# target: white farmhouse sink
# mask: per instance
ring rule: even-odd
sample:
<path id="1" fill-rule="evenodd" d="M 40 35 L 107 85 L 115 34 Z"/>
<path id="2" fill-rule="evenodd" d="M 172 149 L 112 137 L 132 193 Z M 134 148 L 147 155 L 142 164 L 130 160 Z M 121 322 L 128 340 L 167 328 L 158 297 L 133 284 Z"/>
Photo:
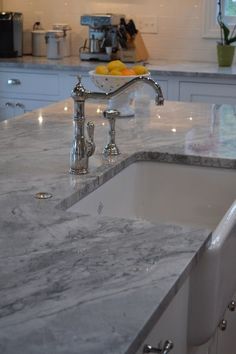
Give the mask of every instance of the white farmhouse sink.
<path id="1" fill-rule="evenodd" d="M 224 317 L 224 313 L 236 290 L 236 202 L 234 202 L 212 234 L 211 239 L 206 250 L 202 256 L 201 260 L 194 269 L 190 278 L 189 311 L 188 344 L 191 346 L 198 346 L 205 343 L 211 338 L 220 322 Z"/>
<path id="2" fill-rule="evenodd" d="M 236 170 L 204 167 L 198 167 L 174 164 L 153 162 L 136 162 L 127 167 L 118 174 L 96 190 L 73 206 L 68 210 L 86 214 L 132 218 L 140 218 L 148 220 L 154 223 L 159 222 L 185 224 L 207 227 L 214 229 L 230 206 L 236 198 Z"/>
<path id="3" fill-rule="evenodd" d="M 188 341 L 189 346 L 198 346 L 206 342 L 213 335 L 236 288 L 236 202 L 236 170 L 204 167 L 199 167 L 153 162 L 136 162 L 129 166 L 103 185 L 68 210 L 78 213 L 129 218 L 142 218 L 154 222 L 180 223 L 203 227 L 209 227 L 214 230 L 206 250 L 190 275 L 189 306 Z"/>

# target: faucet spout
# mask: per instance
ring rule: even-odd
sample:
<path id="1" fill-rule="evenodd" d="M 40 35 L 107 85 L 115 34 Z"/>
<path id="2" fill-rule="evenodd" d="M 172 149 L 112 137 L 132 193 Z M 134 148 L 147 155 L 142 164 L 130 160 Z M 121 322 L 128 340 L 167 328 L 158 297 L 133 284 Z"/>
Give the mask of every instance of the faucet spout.
<path id="1" fill-rule="evenodd" d="M 85 98 L 86 99 L 103 99 L 107 100 L 112 98 L 123 93 L 125 91 L 132 86 L 135 86 L 141 83 L 147 84 L 153 88 L 156 94 L 155 101 L 157 105 L 163 105 L 164 103 L 164 98 L 162 90 L 159 84 L 152 79 L 153 78 L 142 76 L 138 76 L 133 79 L 129 81 L 117 89 L 113 91 L 108 93 L 98 92 L 86 91 Z"/>

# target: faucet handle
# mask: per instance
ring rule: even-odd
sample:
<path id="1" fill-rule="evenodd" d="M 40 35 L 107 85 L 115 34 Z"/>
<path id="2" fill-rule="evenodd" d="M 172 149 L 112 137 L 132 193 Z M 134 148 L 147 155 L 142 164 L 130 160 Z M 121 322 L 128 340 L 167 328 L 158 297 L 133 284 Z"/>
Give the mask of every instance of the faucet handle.
<path id="1" fill-rule="evenodd" d="M 94 140 L 94 134 L 95 126 L 93 122 L 89 121 L 87 124 L 87 130 L 88 136 L 92 143 Z"/>
<path id="2" fill-rule="evenodd" d="M 113 109 L 107 109 L 109 110 L 105 110 L 103 113 L 104 118 L 109 119 L 113 118 L 117 118 L 120 114 L 121 113 L 117 110 Z"/>
<path id="3" fill-rule="evenodd" d="M 89 141 L 87 141 L 87 156 L 90 157 L 94 154 L 95 150 L 94 136 L 94 132 L 95 126 L 93 122 L 89 121 L 87 124 L 87 132 L 89 139 Z"/>
<path id="4" fill-rule="evenodd" d="M 115 142 L 115 122 L 117 117 L 119 117 L 120 113 L 118 110 L 112 109 L 107 109 L 109 110 L 105 110 L 103 113 L 104 118 L 108 119 L 109 123 L 109 132 L 110 140 L 108 144 L 105 147 L 103 152 L 105 156 L 115 156 L 120 154 L 120 152 Z"/>

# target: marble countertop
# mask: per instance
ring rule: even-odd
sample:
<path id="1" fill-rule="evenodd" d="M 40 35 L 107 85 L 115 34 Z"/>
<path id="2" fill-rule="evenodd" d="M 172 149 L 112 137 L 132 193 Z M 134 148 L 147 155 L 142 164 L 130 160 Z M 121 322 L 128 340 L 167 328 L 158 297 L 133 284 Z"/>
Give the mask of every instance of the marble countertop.
<path id="1" fill-rule="evenodd" d="M 219 67 L 217 63 L 191 62 L 172 62 L 156 60 L 149 60 L 146 64 L 149 69 L 153 74 L 179 76 L 210 77 L 215 78 L 236 79 L 236 65 L 229 67 Z M 94 69 L 98 62 L 80 61 L 79 57 L 74 56 L 65 58 L 60 60 L 50 60 L 44 57 L 33 57 L 28 55 L 18 58 L 14 58 L 0 59 L 0 67 L 17 68 L 31 69 L 52 70 L 64 70 L 62 71 L 78 70 L 81 72 L 87 72 Z"/>
<path id="2" fill-rule="evenodd" d="M 102 105 L 91 103 L 86 106 L 86 117 L 95 122 L 96 154 L 90 158 L 90 170 L 87 176 L 73 176 L 69 174 L 69 154 L 72 138 L 72 99 L 0 123 L 0 138 L 1 151 L 0 168 L 0 224 L 0 354 L 36 354 L 40 353 L 67 354 L 77 353 L 90 354 L 130 354 L 136 351 L 185 280 L 192 268 L 199 260 L 210 235 L 210 230 L 189 225 L 155 224 L 139 219 L 125 219 L 77 214 L 66 210 L 84 196 L 135 160 L 152 160 L 207 166 L 236 168 L 235 117 L 236 107 L 176 102 L 166 102 L 163 107 L 157 107 L 151 102 L 135 102 L 136 115 L 132 118 L 120 118 L 117 122 L 117 142 L 121 150 L 121 155 L 111 160 L 102 158 L 102 150 L 107 140 L 107 123 L 101 116 Z M 40 191 L 49 192 L 54 196 L 47 200 L 38 200 L 33 196 Z"/>

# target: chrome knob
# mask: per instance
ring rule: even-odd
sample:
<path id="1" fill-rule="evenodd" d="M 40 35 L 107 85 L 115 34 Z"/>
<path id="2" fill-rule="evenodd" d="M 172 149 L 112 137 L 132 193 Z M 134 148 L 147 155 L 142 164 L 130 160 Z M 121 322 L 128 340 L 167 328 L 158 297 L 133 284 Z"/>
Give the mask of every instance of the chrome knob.
<path id="1" fill-rule="evenodd" d="M 15 105 L 16 107 L 22 109 L 24 112 L 25 110 L 25 105 L 19 102 L 18 101 Z"/>
<path id="2" fill-rule="evenodd" d="M 174 345 L 172 341 L 170 340 L 166 340 L 163 346 L 162 353 L 163 354 L 167 354 L 173 349 Z"/>
<path id="3" fill-rule="evenodd" d="M 157 348 L 151 346 L 146 344 L 143 349 L 143 354 L 153 353 L 166 354 L 167 354 L 173 349 L 174 345 L 172 341 L 170 340 L 166 340 L 163 345 L 161 348 L 161 346 Z"/>
<path id="4" fill-rule="evenodd" d="M 151 346 L 146 344 L 143 349 L 143 354 L 154 353 L 161 353 L 161 349 L 159 348 L 155 348 Z"/>
<path id="5" fill-rule="evenodd" d="M 223 321 L 222 319 L 219 325 L 219 327 L 221 331 L 225 331 L 227 327 L 227 321 L 223 319 Z"/>
<path id="6" fill-rule="evenodd" d="M 13 107 L 15 107 L 14 103 L 10 102 L 6 102 L 5 105 L 7 107 L 15 108 Z"/>
<path id="7" fill-rule="evenodd" d="M 228 306 L 228 308 L 231 312 L 235 311 L 236 307 L 236 303 L 233 299 Z"/>
<path id="8" fill-rule="evenodd" d="M 115 139 L 116 132 L 115 131 L 115 122 L 117 117 L 119 117 L 120 113 L 119 111 L 112 109 L 110 109 L 103 112 L 104 118 L 108 119 L 109 123 L 109 134 L 110 138 L 108 143 L 105 147 L 103 151 L 104 155 L 107 156 L 116 156 L 120 154 L 120 152 L 116 144 Z"/>

